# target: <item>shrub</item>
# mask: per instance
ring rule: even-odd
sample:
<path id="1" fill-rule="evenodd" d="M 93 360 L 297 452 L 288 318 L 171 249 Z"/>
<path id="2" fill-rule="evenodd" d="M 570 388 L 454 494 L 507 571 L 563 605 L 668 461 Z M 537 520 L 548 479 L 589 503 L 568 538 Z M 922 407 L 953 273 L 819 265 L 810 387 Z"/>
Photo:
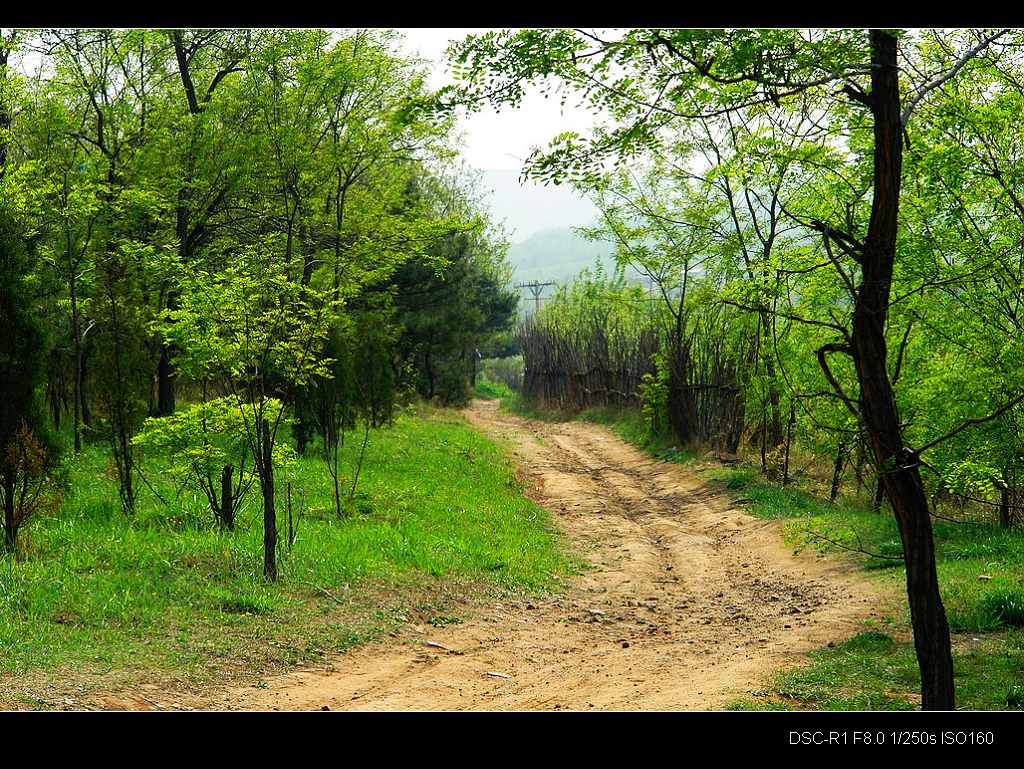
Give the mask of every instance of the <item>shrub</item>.
<path id="1" fill-rule="evenodd" d="M 978 609 L 980 615 L 995 626 L 1010 627 L 1024 627 L 1024 590 L 1017 588 L 1002 588 L 991 591 L 979 600 Z"/>

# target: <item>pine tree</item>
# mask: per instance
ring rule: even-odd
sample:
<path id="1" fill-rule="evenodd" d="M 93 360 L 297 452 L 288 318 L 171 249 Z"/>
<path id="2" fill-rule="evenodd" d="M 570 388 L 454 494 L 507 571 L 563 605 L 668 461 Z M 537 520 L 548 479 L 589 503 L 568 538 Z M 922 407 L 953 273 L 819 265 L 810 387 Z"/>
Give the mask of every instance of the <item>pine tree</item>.
<path id="1" fill-rule="evenodd" d="M 39 394 L 45 371 L 47 348 L 41 324 L 32 311 L 35 306 L 29 279 L 32 267 L 32 250 L 16 220 L 10 213 L 0 210 L 0 328 L 4 329 L 0 337 L 0 491 L 4 512 L 4 543 L 7 550 L 14 550 L 19 527 L 28 518 L 40 496 L 39 487 L 44 483 L 48 464 L 52 462 L 56 452 L 45 422 Z"/>

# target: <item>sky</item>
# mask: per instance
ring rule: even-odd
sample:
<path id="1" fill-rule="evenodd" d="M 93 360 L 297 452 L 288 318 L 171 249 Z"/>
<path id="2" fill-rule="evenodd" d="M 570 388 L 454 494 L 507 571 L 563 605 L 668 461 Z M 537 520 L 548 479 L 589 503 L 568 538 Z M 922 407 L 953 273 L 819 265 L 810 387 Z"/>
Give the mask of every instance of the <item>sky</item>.
<path id="1" fill-rule="evenodd" d="M 556 134 L 567 131 L 588 132 L 592 122 L 591 114 L 569 102 L 563 107 L 556 98 L 546 98 L 537 91 L 528 92 L 517 109 L 506 108 L 499 112 L 487 106 L 475 113 L 461 116 L 458 127 L 463 133 L 463 156 L 469 165 L 484 172 L 483 185 L 492 191 L 491 206 L 493 215 L 513 230 L 512 241 L 518 242 L 543 229 L 589 225 L 597 214 L 596 207 L 566 186 L 520 184 L 517 179 L 525 159 L 535 147 L 544 147 Z M 477 28 L 399 28 L 405 38 L 406 50 L 433 62 L 431 86 L 438 87 L 452 83 L 444 58 L 444 52 L 450 41 L 488 30 Z"/>

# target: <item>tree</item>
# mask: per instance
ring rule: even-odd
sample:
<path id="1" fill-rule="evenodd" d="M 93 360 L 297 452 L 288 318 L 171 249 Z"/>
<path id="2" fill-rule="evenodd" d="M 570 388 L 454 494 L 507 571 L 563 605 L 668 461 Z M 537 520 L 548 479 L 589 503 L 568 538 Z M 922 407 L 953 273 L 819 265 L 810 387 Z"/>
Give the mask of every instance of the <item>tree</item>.
<path id="1" fill-rule="evenodd" d="M 185 487 L 191 488 L 204 496 L 214 517 L 222 529 L 234 532 L 237 513 L 257 477 L 251 464 L 250 448 L 246 436 L 246 424 L 256 423 L 254 409 L 241 408 L 228 396 L 200 402 L 171 416 L 148 419 L 143 430 L 132 440 L 136 446 L 156 449 L 166 454 L 170 462 L 170 474 Z M 280 418 L 281 402 L 273 402 L 268 405 L 266 417 L 274 421 Z M 280 467 L 290 460 L 280 444 L 276 444 L 274 462 Z"/>
<path id="2" fill-rule="evenodd" d="M 284 238 L 279 236 L 235 252 L 231 265 L 218 273 L 182 265 L 176 286 L 180 299 L 179 307 L 167 311 L 166 319 L 158 324 L 162 334 L 175 345 L 177 366 L 194 378 L 221 382 L 243 427 L 247 449 L 255 465 L 263 503 L 264 551 L 264 575 L 271 581 L 277 580 L 277 531 L 274 472 L 278 431 L 285 414 L 279 401 L 291 399 L 293 388 L 306 386 L 314 376 L 327 377 L 329 361 L 316 356 L 326 337 L 334 305 L 329 292 L 304 286 L 289 279 L 280 256 Z M 283 393 L 274 389 L 275 382 L 282 382 Z"/>
<path id="3" fill-rule="evenodd" d="M 14 551 L 19 528 L 50 495 L 46 488 L 48 474 L 56 457 L 55 446 L 47 432 L 39 397 L 47 353 L 44 332 L 34 312 L 32 277 L 32 241 L 7 206 L 0 206 L 0 325 L 4 330 L 0 343 L 0 490 L 4 511 L 5 550 Z M 16 193 L 13 173 L 5 176 L 2 184 L 4 196 Z"/>
<path id="4" fill-rule="evenodd" d="M 161 60 L 173 49 L 179 92 L 165 102 L 166 137 L 174 140 L 153 142 L 173 197 L 174 233 L 181 263 L 188 264 L 201 253 L 232 206 L 244 165 L 239 162 L 239 151 L 246 147 L 236 140 L 254 111 L 241 105 L 225 85 L 238 73 L 242 73 L 256 34 L 250 30 L 170 30 L 164 40 L 152 40 L 150 44 L 157 67 L 172 68 Z M 165 416 L 174 413 L 176 405 L 176 382 L 172 364 L 173 353 L 161 339 L 157 339 L 158 359 L 156 370 L 157 391 L 156 414 Z M 165 293 L 165 304 L 172 310 L 178 298 L 172 290 Z"/>

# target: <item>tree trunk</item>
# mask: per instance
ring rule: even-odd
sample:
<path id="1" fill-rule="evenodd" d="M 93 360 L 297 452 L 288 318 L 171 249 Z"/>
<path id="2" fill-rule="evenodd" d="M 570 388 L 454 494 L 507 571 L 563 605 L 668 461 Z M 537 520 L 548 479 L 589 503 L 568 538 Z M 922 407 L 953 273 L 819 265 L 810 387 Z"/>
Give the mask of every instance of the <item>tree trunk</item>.
<path id="1" fill-rule="evenodd" d="M 157 371 L 158 384 L 157 389 L 157 413 L 161 416 L 169 416 L 174 414 L 176 406 L 175 397 L 174 368 L 170 358 L 171 353 L 167 343 L 162 342 Z"/>
<path id="2" fill-rule="evenodd" d="M 6 552 L 15 552 L 17 529 L 15 521 L 15 482 L 13 477 L 8 477 L 3 479 L 4 499 L 4 541 Z"/>
<path id="3" fill-rule="evenodd" d="M 234 531 L 234 503 L 232 482 L 233 466 L 229 464 L 224 466 L 221 477 L 221 487 L 220 514 L 221 524 L 230 531 Z"/>
<path id="4" fill-rule="evenodd" d="M 766 439 L 771 449 L 777 447 L 783 443 L 781 409 L 781 398 L 777 381 L 777 376 L 772 356 L 767 350 L 767 345 L 764 359 L 764 363 L 768 389 L 768 395 L 770 407 L 770 420 L 766 427 L 768 431 Z M 769 331 L 768 322 L 766 318 L 762 325 L 767 343 Z"/>
<path id="5" fill-rule="evenodd" d="M 287 537 L 287 543 L 289 552 L 290 552 L 294 543 L 295 533 L 293 522 L 292 491 L 291 481 L 287 481 L 287 522 L 288 526 Z"/>
<path id="6" fill-rule="evenodd" d="M 82 392 L 83 370 L 83 361 L 80 318 L 77 299 L 77 288 L 73 263 L 69 283 L 69 287 L 72 315 L 72 329 L 74 345 L 75 372 L 74 387 L 74 451 L 78 454 L 81 450 L 81 422 L 84 409 L 84 401 Z"/>
<path id="7" fill-rule="evenodd" d="M 87 427 L 91 428 L 93 424 L 91 411 L 89 407 L 89 402 L 87 393 L 85 387 L 86 374 L 88 357 L 86 353 L 86 348 L 83 348 L 79 360 L 79 378 L 78 393 L 79 405 L 81 413 L 81 423 Z"/>
<path id="8" fill-rule="evenodd" d="M 1015 474 L 1010 471 L 1004 470 L 1002 474 L 1001 482 L 999 483 L 1000 489 L 999 524 L 1002 529 L 1009 529 L 1012 525 L 1012 512 L 1011 497 L 1014 495 L 1010 492 L 1015 486 Z"/>
<path id="9" fill-rule="evenodd" d="M 762 418 L 760 429 L 760 456 L 761 474 L 768 476 L 767 455 L 767 434 L 768 428 L 766 419 Z"/>
<path id="10" fill-rule="evenodd" d="M 859 496 L 864 486 L 864 481 L 863 474 L 865 455 L 865 449 L 864 442 L 859 435 L 857 447 L 857 458 L 855 466 L 856 492 Z"/>
<path id="11" fill-rule="evenodd" d="M 793 429 L 796 420 L 795 415 L 795 406 L 791 403 L 790 415 L 787 424 L 783 470 L 782 484 L 785 488 L 789 482 L 790 452 L 791 448 Z"/>
<path id="12" fill-rule="evenodd" d="M 884 481 L 881 473 L 877 476 L 876 485 L 872 501 L 872 510 L 877 513 L 881 511 L 882 506 L 884 499 L 884 494 L 885 490 Z"/>
<path id="13" fill-rule="evenodd" d="M 840 442 L 837 451 L 833 469 L 833 473 L 829 499 L 830 503 L 834 503 L 837 499 L 840 488 L 842 475 L 846 459 L 846 447 L 844 443 Z"/>
<path id="14" fill-rule="evenodd" d="M 267 420 L 263 420 L 261 428 L 262 432 L 262 461 L 259 469 L 261 489 L 263 498 L 264 528 L 264 576 L 271 581 L 276 581 L 277 577 L 276 550 L 277 537 L 276 516 L 274 497 L 274 483 L 271 438 L 271 433 Z"/>
<path id="15" fill-rule="evenodd" d="M 917 458 L 903 443 L 900 421 L 888 371 L 885 328 L 896 250 L 902 162 L 902 134 L 896 37 L 886 32 L 873 29 L 870 34 L 872 67 L 871 92 L 867 99 L 874 118 L 874 168 L 872 210 L 868 230 L 861 252 L 862 279 L 854 307 L 851 351 L 860 387 L 860 410 L 887 496 L 899 526 L 906 564 L 907 591 L 921 680 L 922 708 L 928 710 L 954 709 L 955 695 L 949 628 L 938 585 L 932 528 L 927 498 L 921 480 Z"/>

